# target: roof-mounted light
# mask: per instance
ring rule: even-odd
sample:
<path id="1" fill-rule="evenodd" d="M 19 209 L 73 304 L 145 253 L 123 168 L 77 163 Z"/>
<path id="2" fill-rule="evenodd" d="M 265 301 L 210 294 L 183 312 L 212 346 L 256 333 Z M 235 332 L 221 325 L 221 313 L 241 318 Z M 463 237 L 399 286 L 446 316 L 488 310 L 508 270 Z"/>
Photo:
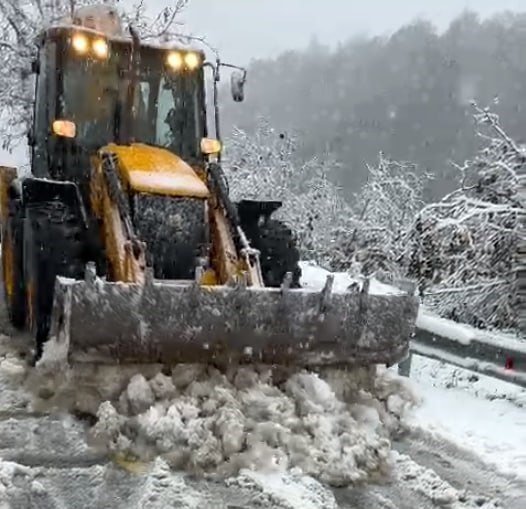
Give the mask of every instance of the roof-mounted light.
<path id="1" fill-rule="evenodd" d="M 166 60 L 167 65 L 168 65 L 171 69 L 176 71 L 181 69 L 183 67 L 184 61 L 182 56 L 179 52 L 173 51 L 172 51 L 168 53 Z"/>
<path id="2" fill-rule="evenodd" d="M 109 49 L 108 42 L 104 39 L 102 38 L 98 38 L 93 41 L 92 46 L 93 51 L 96 57 L 100 59 L 104 59 L 108 58 L 109 53 Z"/>
<path id="3" fill-rule="evenodd" d="M 80 33 L 75 33 L 72 38 L 72 47 L 78 54 L 82 55 L 86 54 L 89 50 L 89 40 L 85 35 Z"/>
<path id="4" fill-rule="evenodd" d="M 185 60 L 186 67 L 190 70 L 194 70 L 199 67 L 200 63 L 200 58 L 198 54 L 193 52 L 186 53 Z"/>

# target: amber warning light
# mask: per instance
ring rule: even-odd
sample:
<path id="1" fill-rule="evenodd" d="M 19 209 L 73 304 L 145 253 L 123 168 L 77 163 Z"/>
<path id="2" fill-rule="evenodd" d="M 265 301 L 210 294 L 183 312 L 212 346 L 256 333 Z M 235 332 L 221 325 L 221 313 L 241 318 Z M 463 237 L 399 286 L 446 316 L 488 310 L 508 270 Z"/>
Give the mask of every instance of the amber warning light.
<path id="1" fill-rule="evenodd" d="M 55 120 L 52 125 L 53 133 L 58 136 L 68 138 L 75 138 L 76 134 L 76 127 L 75 123 L 70 121 L 64 120 Z"/>

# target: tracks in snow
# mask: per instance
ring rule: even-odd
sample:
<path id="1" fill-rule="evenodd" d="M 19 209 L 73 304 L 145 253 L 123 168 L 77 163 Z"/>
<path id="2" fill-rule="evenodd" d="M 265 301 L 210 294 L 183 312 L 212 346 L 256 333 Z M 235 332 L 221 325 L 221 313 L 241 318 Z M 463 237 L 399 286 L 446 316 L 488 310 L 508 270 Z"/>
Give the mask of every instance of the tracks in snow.
<path id="1" fill-rule="evenodd" d="M 302 498 L 303 484 L 285 484 L 288 496 L 281 498 L 281 490 L 270 482 L 256 490 L 238 483 L 233 485 L 171 473 L 159 464 L 150 465 L 130 464 L 127 470 L 115 465 L 108 457 L 89 448 L 85 439 L 87 424 L 68 414 L 55 414 L 31 409 L 29 396 L 22 387 L 23 373 L 20 352 L 27 355 L 27 342 L 4 338 L 0 342 L 0 459 L 0 507 L 5 500 L 13 508 L 62 509 L 72 507 L 91 509 L 102 507 L 127 508 L 180 507 L 184 509 L 247 509 L 271 507 L 278 509 L 313 508 L 328 508 L 323 494 Z M 393 471 L 389 477 L 361 486 L 330 491 L 322 487 L 334 502 L 334 508 L 415 509 L 459 509 L 492 508 L 523 509 L 526 505 L 526 484 L 511 480 L 499 474 L 472 455 L 446 442 L 441 442 L 422 432 L 414 432 L 395 444 L 395 462 Z"/>

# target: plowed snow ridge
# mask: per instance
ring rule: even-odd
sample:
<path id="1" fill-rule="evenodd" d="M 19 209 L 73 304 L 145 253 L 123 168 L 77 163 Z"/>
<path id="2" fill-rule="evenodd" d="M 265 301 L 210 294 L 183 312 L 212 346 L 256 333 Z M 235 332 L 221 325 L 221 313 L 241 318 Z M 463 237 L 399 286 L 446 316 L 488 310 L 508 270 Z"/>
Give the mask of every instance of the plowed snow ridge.
<path id="1" fill-rule="evenodd" d="M 316 374 L 304 372 L 291 374 L 277 384 L 273 381 L 271 369 L 240 367 L 223 374 L 215 369 L 197 365 L 180 365 L 175 368 L 170 376 L 159 373 L 148 381 L 142 374 L 134 375 L 116 402 L 103 401 L 97 411 L 98 422 L 93 429 L 93 436 L 111 451 L 133 458 L 151 459 L 159 454 L 172 468 L 202 472 L 213 472 L 223 476 L 233 475 L 244 469 L 259 471 L 279 471 L 298 470 L 328 484 L 340 486 L 367 479 L 370 474 L 388 468 L 390 448 L 389 433 L 399 425 L 399 418 L 414 401 L 411 392 L 403 389 L 401 382 L 386 371 L 376 377 L 367 375 L 365 370 L 349 373 L 334 371 L 325 372 L 323 379 Z"/>

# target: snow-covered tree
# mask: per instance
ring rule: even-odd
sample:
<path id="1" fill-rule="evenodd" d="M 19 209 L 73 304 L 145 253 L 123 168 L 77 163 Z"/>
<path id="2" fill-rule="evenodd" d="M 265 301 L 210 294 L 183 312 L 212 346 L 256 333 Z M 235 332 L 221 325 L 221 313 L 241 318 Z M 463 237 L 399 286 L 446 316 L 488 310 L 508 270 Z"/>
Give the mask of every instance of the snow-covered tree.
<path id="1" fill-rule="evenodd" d="M 340 165 L 330 156 L 302 161 L 297 155 L 299 141 L 295 136 L 278 132 L 264 119 L 260 119 L 255 132 L 251 134 L 236 128 L 227 144 L 226 161 L 226 171 L 232 187 L 231 193 L 233 198 L 280 200 L 284 203 L 279 215 L 296 231 L 303 257 L 315 260 L 333 270 L 351 270 L 358 273 L 370 274 L 379 270 L 393 274 L 401 274 L 400 260 L 404 251 L 404 235 L 411 226 L 417 213 L 423 206 L 422 195 L 427 176 L 418 174 L 414 165 L 407 163 L 398 163 L 380 155 L 377 165 L 367 167 L 370 177 L 355 198 L 355 205 L 351 206 L 342 196 L 339 188 L 331 181 L 330 174 Z"/>
<path id="2" fill-rule="evenodd" d="M 225 156 L 225 170 L 231 186 L 231 195 L 234 200 L 253 199 L 280 200 L 284 205 L 277 214 L 283 220 L 296 232 L 303 257 L 313 259 L 330 267 L 335 247 L 339 241 L 339 231 L 350 229 L 352 222 L 352 210 L 342 197 L 339 189 L 328 177 L 338 163 L 329 156 L 302 161 L 297 154 L 299 143 L 295 136 L 287 133 L 281 133 L 272 128 L 266 120 L 260 119 L 253 135 L 236 128 L 228 141 Z"/>
<path id="3" fill-rule="evenodd" d="M 354 227 L 350 237 L 347 237 L 347 252 L 352 254 L 351 263 L 353 270 L 368 274 L 379 270 L 397 275 L 400 271 L 400 264 L 405 248 L 405 235 L 412 225 L 415 215 L 425 206 L 422 198 L 425 185 L 430 176 L 417 171 L 416 165 L 406 162 L 398 162 L 391 160 L 380 153 L 377 165 L 367 165 L 368 179 L 356 197 L 354 209 Z"/>
<path id="4" fill-rule="evenodd" d="M 427 303 L 435 308 L 442 315 L 481 327 L 511 328 L 517 325 L 516 300 L 516 255 L 520 236 L 520 223 L 525 211 L 525 205 L 519 196 L 519 175 L 526 171 L 526 150 L 507 135 L 501 126 L 498 117 L 487 109 L 482 109 L 475 105 L 475 118 L 482 129 L 479 135 L 487 142 L 473 160 L 468 160 L 461 168 L 462 186 L 439 202 L 426 206 L 417 217 L 408 240 L 409 250 L 407 259 L 409 274 L 418 279 Z"/>
<path id="5" fill-rule="evenodd" d="M 126 24 L 132 23 L 144 39 L 153 39 L 178 38 L 186 40 L 192 36 L 182 34 L 178 16 L 190 0 L 174 0 L 171 6 L 164 8 L 154 18 L 148 17 L 144 0 L 140 0 L 130 8 L 126 8 L 120 4 L 118 0 L 0 0 L 0 63 L 2 70 L 0 77 L 0 137 L 2 148 L 10 149 L 21 141 L 27 132 L 32 114 L 32 94 L 31 63 L 35 55 L 35 42 L 38 35 L 47 25 L 60 21 L 73 22 L 72 15 L 77 9 L 93 5 L 105 4 L 109 8 L 117 10 Z"/>

